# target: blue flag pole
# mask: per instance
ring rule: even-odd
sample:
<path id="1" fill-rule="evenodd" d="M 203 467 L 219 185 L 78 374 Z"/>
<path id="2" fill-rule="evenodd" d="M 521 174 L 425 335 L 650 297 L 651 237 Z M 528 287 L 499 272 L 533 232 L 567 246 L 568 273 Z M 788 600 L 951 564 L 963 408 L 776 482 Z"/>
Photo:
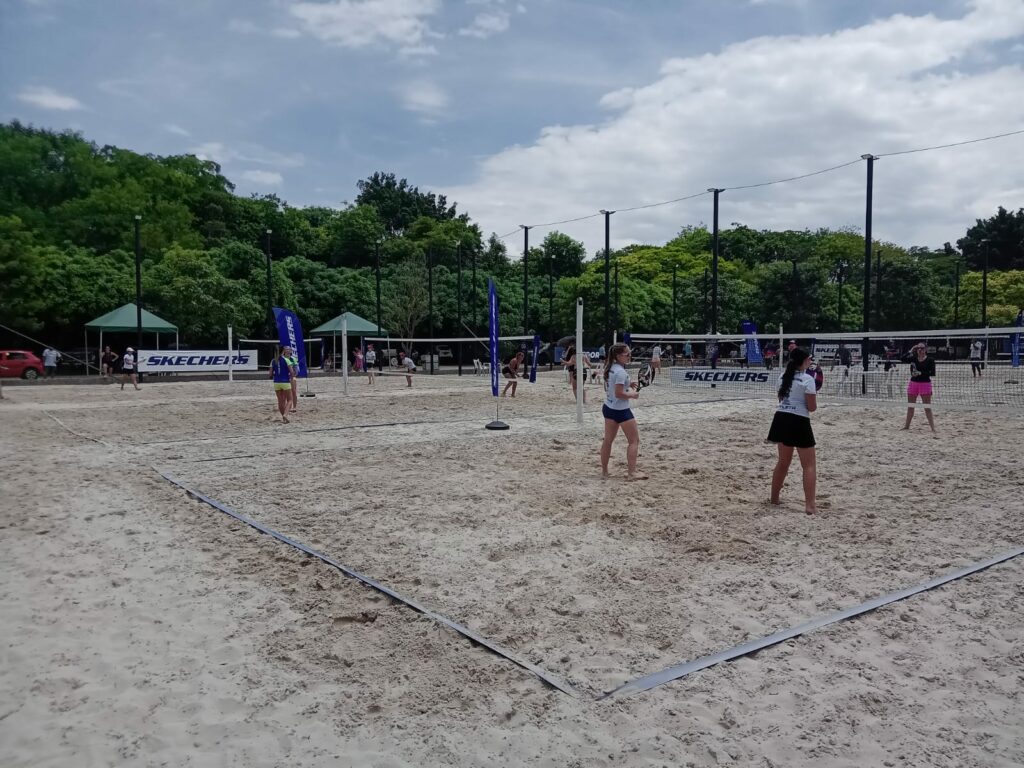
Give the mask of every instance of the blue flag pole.
<path id="1" fill-rule="evenodd" d="M 1011 363 L 1013 368 L 1020 368 L 1020 362 L 1021 332 L 1019 331 L 1011 335 Z M 1019 310 L 1015 323 L 1016 327 L 1020 328 L 1024 327 L 1024 310 Z"/>
<path id="2" fill-rule="evenodd" d="M 499 300 L 493 279 L 488 279 L 489 330 L 490 358 L 491 387 L 492 394 L 495 398 L 496 412 L 495 420 L 485 425 L 488 430 L 508 430 L 510 426 L 500 420 L 499 376 L 500 370 L 499 338 L 500 334 L 499 311 Z"/>

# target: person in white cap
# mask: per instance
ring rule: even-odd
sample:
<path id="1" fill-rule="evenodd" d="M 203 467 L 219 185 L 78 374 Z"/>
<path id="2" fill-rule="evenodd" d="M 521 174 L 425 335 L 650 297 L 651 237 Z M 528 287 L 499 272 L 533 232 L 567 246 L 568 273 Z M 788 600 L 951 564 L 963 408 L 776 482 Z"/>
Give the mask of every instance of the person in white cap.
<path id="1" fill-rule="evenodd" d="M 123 390 L 127 380 L 130 380 L 136 390 L 139 390 L 136 367 L 135 352 L 132 347 L 127 347 L 124 354 L 121 359 L 122 361 L 122 371 L 121 390 Z"/>

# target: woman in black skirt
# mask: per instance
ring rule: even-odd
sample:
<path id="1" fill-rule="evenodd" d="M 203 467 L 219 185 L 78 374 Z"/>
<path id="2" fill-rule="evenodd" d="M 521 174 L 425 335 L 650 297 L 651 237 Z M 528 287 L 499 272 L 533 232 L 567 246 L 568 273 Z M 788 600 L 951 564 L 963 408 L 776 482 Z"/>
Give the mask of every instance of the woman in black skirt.
<path id="1" fill-rule="evenodd" d="M 795 448 L 800 459 L 805 500 L 805 511 L 809 514 L 816 514 L 816 467 L 815 442 L 810 421 L 810 413 L 816 410 L 816 388 L 814 378 L 805 373 L 812 361 L 807 351 L 797 347 L 789 353 L 787 366 L 780 376 L 778 394 L 779 404 L 775 413 L 767 440 L 777 444 L 779 457 L 772 476 L 770 503 L 780 504 L 780 493 L 789 469 Z"/>

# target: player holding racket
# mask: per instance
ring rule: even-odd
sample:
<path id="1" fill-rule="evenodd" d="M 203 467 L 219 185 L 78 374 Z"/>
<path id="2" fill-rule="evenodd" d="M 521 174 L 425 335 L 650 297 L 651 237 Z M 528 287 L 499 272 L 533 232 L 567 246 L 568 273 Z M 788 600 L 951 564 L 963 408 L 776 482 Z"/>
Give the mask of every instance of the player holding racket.
<path id="1" fill-rule="evenodd" d="M 630 348 L 624 344 L 615 344 L 610 348 L 606 363 L 605 376 L 607 391 L 606 399 L 602 407 L 605 429 L 600 454 L 603 479 L 609 477 L 608 465 L 614 440 L 620 427 L 626 436 L 628 444 L 627 451 L 627 479 L 631 481 L 648 479 L 646 475 L 637 474 L 636 468 L 639 446 L 639 435 L 636 420 L 631 410 L 629 401 L 640 397 L 635 385 L 631 385 L 625 366 L 630 360 Z"/>
<path id="2" fill-rule="evenodd" d="M 810 414 L 816 410 L 817 391 L 814 378 L 806 373 L 813 360 L 806 350 L 796 347 L 789 351 L 787 365 L 779 379 L 778 404 L 766 441 L 777 444 L 778 459 L 772 475 L 770 503 L 776 505 L 780 504 L 780 493 L 791 463 L 794 450 L 798 452 L 802 470 L 802 477 L 805 500 L 805 511 L 809 514 L 816 514 L 816 461 L 815 440 L 811 425 Z"/>

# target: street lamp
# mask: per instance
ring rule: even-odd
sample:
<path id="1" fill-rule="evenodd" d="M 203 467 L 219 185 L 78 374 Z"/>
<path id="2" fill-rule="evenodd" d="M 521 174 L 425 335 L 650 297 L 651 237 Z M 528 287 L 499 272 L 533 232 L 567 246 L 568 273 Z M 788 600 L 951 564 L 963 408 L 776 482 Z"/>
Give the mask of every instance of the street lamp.
<path id="1" fill-rule="evenodd" d="M 142 215 L 135 214 L 134 219 L 135 276 L 136 290 L 136 318 L 137 322 L 136 333 L 136 372 L 139 371 L 139 357 L 142 346 L 141 266 L 141 237 L 140 230 Z"/>
<path id="2" fill-rule="evenodd" d="M 871 154 L 863 154 L 860 159 L 867 160 L 864 250 L 864 281 L 863 314 L 862 323 L 864 336 L 862 342 L 862 361 L 863 371 L 867 373 L 869 362 L 869 340 L 867 335 L 870 329 L 871 260 L 872 254 L 872 214 L 873 192 L 873 173 L 874 161 L 879 158 Z M 862 379 L 862 394 L 866 394 L 866 375 Z"/>
<path id="3" fill-rule="evenodd" d="M 377 337 L 381 336 L 381 279 L 380 246 L 382 242 L 382 237 L 377 237 L 374 242 L 375 248 L 375 268 L 376 290 L 376 313 Z"/>
<path id="4" fill-rule="evenodd" d="M 985 245 L 983 268 L 982 289 L 982 316 L 981 327 L 987 327 L 987 279 L 989 266 L 990 238 L 983 238 L 981 242 Z"/>
<path id="5" fill-rule="evenodd" d="M 461 334 L 463 322 L 462 317 L 462 301 L 463 297 L 462 274 L 461 240 L 456 240 L 454 244 L 457 254 L 457 323 L 458 331 L 457 335 Z M 462 342 L 456 342 L 457 348 L 457 355 L 458 375 L 462 376 Z"/>
<path id="6" fill-rule="evenodd" d="M 523 331 L 524 335 L 529 333 L 528 316 L 528 263 L 529 241 L 529 231 L 531 227 L 527 225 L 520 225 L 524 234 L 523 259 L 523 286 L 524 296 L 523 319 Z"/>
<path id="7" fill-rule="evenodd" d="M 605 292 L 604 323 L 602 343 L 607 351 L 610 347 L 611 338 L 610 335 L 610 316 L 609 312 L 611 299 L 610 292 L 610 217 L 615 211 L 602 209 L 598 212 L 604 216 L 605 224 L 604 272 Z"/>
<path id="8" fill-rule="evenodd" d="M 718 333 L 718 280 L 719 258 L 719 194 L 725 190 L 721 188 L 708 188 L 708 192 L 713 193 L 713 213 L 712 268 L 711 333 Z"/>
<path id="9" fill-rule="evenodd" d="M 265 232 L 266 281 L 267 285 L 268 325 L 268 338 L 274 338 L 274 326 L 272 288 L 271 244 L 270 243 L 272 230 L 268 228 Z"/>

